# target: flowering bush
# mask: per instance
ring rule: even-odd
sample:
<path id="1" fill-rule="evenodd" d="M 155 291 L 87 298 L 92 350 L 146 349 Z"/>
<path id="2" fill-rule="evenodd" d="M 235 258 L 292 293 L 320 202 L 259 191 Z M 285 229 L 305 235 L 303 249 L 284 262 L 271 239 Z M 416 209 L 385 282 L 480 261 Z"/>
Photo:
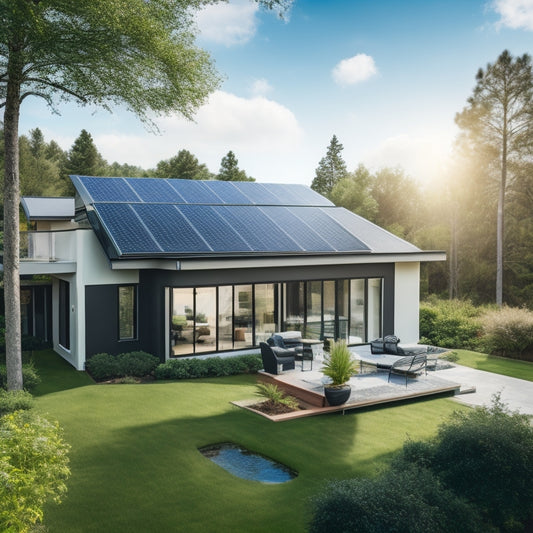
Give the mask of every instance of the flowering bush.
<path id="1" fill-rule="evenodd" d="M 60 503 L 61 497 L 67 490 L 65 482 L 70 473 L 68 466 L 68 455 L 69 446 L 62 439 L 62 434 L 57 422 L 52 423 L 31 411 L 17 411 L 0 417 L 0 531 L 13 532 L 27 532 L 37 523 L 42 521 L 44 503 L 49 500 Z"/>

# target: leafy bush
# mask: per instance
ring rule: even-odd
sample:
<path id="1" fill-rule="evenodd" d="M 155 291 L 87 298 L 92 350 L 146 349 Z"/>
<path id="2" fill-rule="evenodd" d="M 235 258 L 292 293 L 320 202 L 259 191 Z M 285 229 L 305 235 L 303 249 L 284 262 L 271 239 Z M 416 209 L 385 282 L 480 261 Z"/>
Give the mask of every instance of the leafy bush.
<path id="1" fill-rule="evenodd" d="M 30 391 L 34 390 L 36 386 L 41 382 L 40 378 L 33 364 L 29 363 L 22 365 L 23 385 L 25 390 Z M 7 369 L 5 365 L 0 365 L 0 389 L 7 390 Z"/>
<path id="2" fill-rule="evenodd" d="M 407 532 L 411 533 L 444 532 L 450 533 L 483 532 L 487 531 L 479 523 L 476 509 L 464 502 L 440 484 L 438 480 L 430 471 L 411 466 L 400 470 L 390 470 L 375 479 L 354 479 L 330 483 L 319 496 L 311 500 L 312 516 L 309 531 L 313 533 L 329 533 L 333 531 L 349 531 L 353 533 L 392 533 Z"/>
<path id="3" fill-rule="evenodd" d="M 68 455 L 69 446 L 63 441 L 61 431 L 57 423 L 52 423 L 31 411 L 18 411 L 0 417 L 0 531 L 28 531 L 38 522 L 42 522 L 44 505 L 49 499 L 60 504 L 61 497 L 67 490 L 65 482 L 70 474 L 68 466 Z"/>
<path id="4" fill-rule="evenodd" d="M 203 359 L 188 358 L 180 359 L 171 359 L 160 365 L 155 369 L 155 375 L 156 379 L 188 379 L 206 377 L 214 377 L 247 373 L 255 373 L 262 368 L 262 361 L 260 356 L 256 355 L 245 355 L 225 358 L 214 357 Z"/>
<path id="5" fill-rule="evenodd" d="M 33 397 L 28 391 L 5 391 L 0 388 L 0 416 L 19 410 L 30 410 L 33 406 Z"/>
<path id="6" fill-rule="evenodd" d="M 453 348 L 476 349 L 481 333 L 481 325 L 479 317 L 483 310 L 474 306 L 471 302 L 456 300 L 442 300 L 432 299 L 420 304 L 420 316 L 419 321 L 421 342 L 447 348 Z"/>
<path id="7" fill-rule="evenodd" d="M 118 358 L 107 353 L 100 353 L 94 355 L 86 361 L 85 366 L 90 375 L 97 381 L 102 381 L 122 376 L 120 372 L 120 367 Z"/>
<path id="8" fill-rule="evenodd" d="M 407 442 L 394 464 L 394 468 L 404 468 L 406 464 L 430 469 L 446 487 L 476 506 L 486 522 L 502 531 L 522 531 L 524 522 L 533 519 L 533 429 L 528 416 L 509 412 L 496 396 L 491 407 L 480 407 L 472 410 L 455 412 L 449 421 L 442 424 L 435 439 L 428 442 Z"/>
<path id="9" fill-rule="evenodd" d="M 285 394 L 276 384 L 270 383 L 264 383 L 258 382 L 257 385 L 259 395 L 265 397 L 269 401 L 275 404 L 279 404 L 284 405 L 292 409 L 296 409 L 299 407 L 299 403 L 297 399 L 291 396 Z"/>
<path id="10" fill-rule="evenodd" d="M 484 336 L 481 344 L 486 352 L 503 356 L 517 356 L 521 357 L 525 354 L 533 354 L 533 312 L 523 308 L 513 308 L 505 306 L 503 308 L 486 312 L 481 319 Z"/>
<path id="11" fill-rule="evenodd" d="M 140 351 L 135 351 L 133 352 L 125 353 L 118 356 L 118 362 L 121 375 L 124 376 L 143 377 L 151 374 L 160 362 L 159 358 L 146 352 Z"/>

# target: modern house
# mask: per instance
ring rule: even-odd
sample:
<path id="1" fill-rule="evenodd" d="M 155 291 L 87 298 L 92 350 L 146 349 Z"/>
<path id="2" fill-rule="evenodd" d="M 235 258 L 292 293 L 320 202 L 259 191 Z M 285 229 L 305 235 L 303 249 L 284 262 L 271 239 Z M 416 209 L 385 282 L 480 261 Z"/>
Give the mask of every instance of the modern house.
<path id="1" fill-rule="evenodd" d="M 55 350 L 79 370 L 88 358 L 99 352 L 119 353 L 142 349 L 165 359 L 180 356 L 252 349 L 276 331 L 300 330 L 305 338 L 343 338 L 352 344 L 365 343 L 374 338 L 394 333 L 405 342 L 418 342 L 420 261 L 444 261 L 444 252 L 424 251 L 336 205 L 304 185 L 138 178 L 110 178 L 71 176 L 77 198 L 22 198 L 22 205 L 28 220 L 36 229 L 23 235 L 25 257 L 21 257 L 21 275 L 46 274 L 52 282 L 47 285 L 25 285 L 22 302 L 27 332 L 51 338 Z"/>

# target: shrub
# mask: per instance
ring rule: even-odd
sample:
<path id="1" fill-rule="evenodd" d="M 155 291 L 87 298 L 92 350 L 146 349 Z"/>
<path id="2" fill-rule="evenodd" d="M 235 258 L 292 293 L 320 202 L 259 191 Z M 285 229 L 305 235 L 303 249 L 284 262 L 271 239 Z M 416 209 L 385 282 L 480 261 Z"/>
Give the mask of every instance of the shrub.
<path id="1" fill-rule="evenodd" d="M 33 406 L 33 397 L 28 391 L 5 391 L 0 388 L 0 416 L 19 410 L 30 410 Z"/>
<path id="2" fill-rule="evenodd" d="M 168 379 L 188 379 L 206 377 L 214 377 L 247 373 L 255 373 L 262 368 L 262 361 L 260 356 L 256 355 L 245 355 L 225 358 L 214 357 L 203 359 L 188 358 L 180 359 L 171 359 L 160 365 L 156 368 L 154 373 L 156 378 L 161 380 Z"/>
<path id="3" fill-rule="evenodd" d="M 159 358 L 146 352 L 140 351 L 135 351 L 133 352 L 125 353 L 118 356 L 118 362 L 120 374 L 124 376 L 143 377 L 152 373 L 160 362 Z"/>
<path id="4" fill-rule="evenodd" d="M 265 397 L 267 401 L 269 401 L 275 404 L 279 404 L 284 405 L 292 409 L 296 409 L 299 407 L 299 403 L 297 399 L 291 396 L 285 394 L 276 384 L 270 383 L 262 383 L 258 382 L 257 385 L 259 395 Z"/>
<path id="5" fill-rule="evenodd" d="M 428 467 L 451 490 L 477 507 L 485 520 L 502 531 L 522 530 L 521 524 L 533 517 L 533 428 L 527 415 L 509 412 L 500 401 L 499 396 L 494 396 L 492 407 L 479 407 L 472 410 L 455 412 L 449 420 L 442 424 L 435 439 L 426 443 L 406 443 L 394 466 L 401 468 L 406 464 L 416 464 L 420 467 Z"/>
<path id="6" fill-rule="evenodd" d="M 486 312 L 481 319 L 484 336 L 481 344 L 486 352 L 503 356 L 517 356 L 521 357 L 526 353 L 532 354 L 533 350 L 533 312 L 523 308 L 513 308 L 505 306 L 503 308 Z"/>
<path id="7" fill-rule="evenodd" d="M 441 300 L 434 299 L 421 303 L 419 320 L 421 341 L 427 344 L 448 348 L 455 348 L 476 349 L 481 333 L 481 326 L 479 317 L 482 312 L 481 308 L 474 307 L 472 302 L 456 300 Z"/>
<path id="8" fill-rule="evenodd" d="M 31 392 L 41 381 L 39 376 L 35 368 L 31 362 L 27 364 L 23 364 L 22 367 L 23 383 L 24 389 Z M 7 390 L 7 369 L 5 365 L 0 365 L 0 389 Z"/>
<path id="9" fill-rule="evenodd" d="M 28 531 L 38 522 L 42 521 L 44 504 L 49 500 L 60 503 L 61 497 L 67 490 L 65 481 L 70 474 L 68 466 L 68 453 L 69 447 L 62 439 L 62 433 L 57 423 L 52 423 L 31 411 L 18 411 L 0 417 L 0 531 Z"/>
<path id="10" fill-rule="evenodd" d="M 478 516 L 475 509 L 456 497 L 453 493 L 442 486 L 430 471 L 411 466 L 400 470 L 390 470 L 375 479 L 354 479 L 330 483 L 319 496 L 314 498 L 311 503 L 313 513 L 309 531 L 313 533 L 328 533 L 332 531 L 349 531 L 353 533 L 397 533 L 401 532 L 418 533 L 437 532 L 462 533 L 487 531 L 479 523 Z"/>
<path id="11" fill-rule="evenodd" d="M 118 358 L 106 353 L 100 353 L 94 355 L 86 361 L 85 365 L 86 369 L 96 381 L 102 381 L 122 376 L 120 372 L 120 367 Z"/>

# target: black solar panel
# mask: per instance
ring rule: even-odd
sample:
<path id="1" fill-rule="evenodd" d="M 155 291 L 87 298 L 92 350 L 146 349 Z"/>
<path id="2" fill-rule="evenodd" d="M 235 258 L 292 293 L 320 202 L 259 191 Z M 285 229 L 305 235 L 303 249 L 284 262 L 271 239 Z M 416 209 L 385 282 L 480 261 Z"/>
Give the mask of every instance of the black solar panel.
<path id="1" fill-rule="evenodd" d="M 252 249 L 235 230 L 232 226 L 225 221 L 211 206 L 189 205 L 181 205 L 178 209 L 209 245 L 213 251 L 218 252 L 245 251 L 252 251 Z"/>
<path id="2" fill-rule="evenodd" d="M 116 245 L 119 254 L 148 253 L 156 253 L 162 251 L 155 240 L 129 204 L 115 203 L 103 203 L 94 205 L 95 210 L 110 236 Z"/>
<path id="3" fill-rule="evenodd" d="M 253 202 L 238 189 L 232 182 L 218 181 L 204 181 L 205 185 L 211 190 L 226 204 L 232 204 L 243 205 L 252 204 Z"/>
<path id="4" fill-rule="evenodd" d="M 140 199 L 144 202 L 179 203 L 184 202 L 184 198 L 169 184 L 168 180 L 148 178 L 131 178 L 126 180 L 130 187 L 136 192 Z"/>
<path id="5" fill-rule="evenodd" d="M 124 178 L 111 178 L 89 177 L 78 177 L 82 183 L 94 202 L 137 202 L 142 200 L 139 197 L 129 186 Z"/>
<path id="6" fill-rule="evenodd" d="M 187 180 L 169 179 L 168 182 L 184 199 L 185 203 L 198 204 L 214 204 L 223 203 L 220 198 L 201 181 L 193 180 Z"/>
<path id="7" fill-rule="evenodd" d="M 268 185 L 264 185 L 260 183 L 248 182 L 234 182 L 233 185 L 244 195 L 249 199 L 248 203 L 262 205 L 283 205 L 284 201 L 269 191 Z"/>

